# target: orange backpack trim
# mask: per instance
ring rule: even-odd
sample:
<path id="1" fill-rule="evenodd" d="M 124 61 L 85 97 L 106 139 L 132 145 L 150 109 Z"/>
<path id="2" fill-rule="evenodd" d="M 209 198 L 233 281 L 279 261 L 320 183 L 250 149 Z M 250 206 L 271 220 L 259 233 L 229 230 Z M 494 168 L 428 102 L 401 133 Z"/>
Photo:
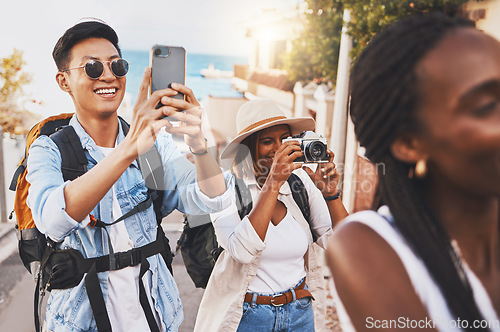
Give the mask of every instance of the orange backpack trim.
<path id="1" fill-rule="evenodd" d="M 16 191 L 14 205 L 18 228 L 20 230 L 35 228 L 35 224 L 33 220 L 32 214 L 26 202 L 30 185 L 26 180 L 27 168 L 25 167 L 23 172 L 22 172 L 17 180 Z M 18 167 L 24 166 L 29 153 L 29 149 L 31 145 L 40 135 L 42 127 L 46 124 L 53 121 L 67 119 L 72 117 L 75 113 L 64 113 L 58 115 L 52 116 L 45 119 L 36 124 L 30 131 L 27 136 L 26 143 L 25 155 L 19 164 Z"/>

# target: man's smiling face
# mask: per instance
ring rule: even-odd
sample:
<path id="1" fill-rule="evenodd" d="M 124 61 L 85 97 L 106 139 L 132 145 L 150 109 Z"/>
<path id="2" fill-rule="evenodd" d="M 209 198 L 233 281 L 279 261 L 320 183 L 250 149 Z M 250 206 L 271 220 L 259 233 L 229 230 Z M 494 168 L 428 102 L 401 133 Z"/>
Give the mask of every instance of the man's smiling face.
<path id="1" fill-rule="evenodd" d="M 88 38 L 78 43 L 72 48 L 70 53 L 71 59 L 67 68 L 75 68 L 57 75 L 65 75 L 65 80 L 68 88 L 66 90 L 73 98 L 78 115 L 88 114 L 89 115 L 93 114 L 99 117 L 106 117 L 116 112 L 124 96 L 126 83 L 126 77 L 116 77 L 111 70 L 110 65 L 110 61 L 120 58 L 119 53 L 109 40 L 102 38 Z M 104 70 L 101 76 L 96 79 L 91 79 L 86 73 L 84 68 L 76 68 L 85 65 L 89 60 L 98 60 L 104 63 Z"/>

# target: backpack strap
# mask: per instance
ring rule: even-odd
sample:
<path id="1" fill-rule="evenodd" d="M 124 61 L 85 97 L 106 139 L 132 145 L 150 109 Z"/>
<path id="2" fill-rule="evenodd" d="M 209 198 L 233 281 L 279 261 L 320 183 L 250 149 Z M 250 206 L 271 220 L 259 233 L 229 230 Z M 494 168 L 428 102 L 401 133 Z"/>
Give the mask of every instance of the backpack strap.
<path id="1" fill-rule="evenodd" d="M 149 268 L 150 265 L 146 258 L 143 258 L 141 262 L 140 272 L 139 277 L 139 301 L 142 307 L 144 312 L 151 332 L 160 332 L 160 328 L 159 328 L 150 305 L 145 288 L 143 281 L 143 277 Z"/>
<path id="2" fill-rule="evenodd" d="M 96 326 L 99 332 L 110 332 L 112 331 L 108 313 L 107 312 L 104 298 L 98 277 L 95 264 L 93 264 L 88 272 L 84 282 L 87 293 L 96 324 Z"/>
<path id="3" fill-rule="evenodd" d="M 18 180 L 23 172 L 24 172 L 27 166 L 27 161 L 26 154 L 21 163 L 22 164 L 19 164 L 11 180 L 10 187 L 9 185 L 9 190 L 14 191 L 16 191 Z"/>
<path id="4" fill-rule="evenodd" d="M 159 227 L 162 221 L 161 204 L 163 200 L 165 184 L 164 183 L 164 173 L 162 159 L 155 145 L 149 150 L 138 157 L 138 164 L 144 179 L 145 179 L 145 183 L 148 188 L 148 192 L 153 201 L 153 205 L 157 221 Z M 122 126 L 122 129 L 125 136 L 129 133 L 130 126 L 122 117 L 118 116 L 118 118 Z"/>
<path id="5" fill-rule="evenodd" d="M 73 180 L 85 173 L 87 170 L 87 159 L 79 137 L 73 127 L 68 124 L 61 126 L 58 122 L 54 121 L 46 124 L 41 128 L 40 135 L 48 135 L 54 142 L 57 146 L 61 154 L 62 162 L 61 170 L 62 170 L 64 181 Z M 127 135 L 130 126 L 123 118 L 118 117 L 122 125 L 123 135 Z M 59 126 L 55 128 L 58 124 Z"/>
<path id="6" fill-rule="evenodd" d="M 57 129 L 54 133 L 49 136 L 57 146 L 60 152 L 62 160 L 61 168 L 64 180 L 67 181 L 71 181 L 84 174 L 87 170 L 87 158 L 78 136 L 74 129 L 70 124 Z"/>
<path id="7" fill-rule="evenodd" d="M 130 126 L 121 116 L 118 116 L 118 118 L 121 124 L 122 124 L 122 129 L 125 137 L 127 135 L 129 130 Z"/>
<path id="8" fill-rule="evenodd" d="M 50 117 L 40 122 L 32 127 L 29 132 L 27 136 L 26 149 L 25 147 L 24 156 L 21 162 L 18 166 L 12 178 L 10 183 L 9 190 L 16 191 L 18 181 L 21 175 L 25 170 L 27 166 L 27 157 L 29 148 L 32 142 L 38 137 L 42 135 L 49 136 L 55 132 L 57 128 L 64 126 L 69 124 L 69 122 L 73 115 L 73 113 L 69 113 L 65 114 L 61 114 L 57 116 Z"/>
<path id="9" fill-rule="evenodd" d="M 87 171 L 87 157 L 76 132 L 71 125 L 66 125 L 57 129 L 54 133 L 49 136 L 57 146 L 61 154 L 62 163 L 61 168 L 63 175 L 64 181 L 73 180 Z M 138 157 L 138 162 L 148 188 L 155 188 L 149 190 L 149 196 L 147 200 L 140 203 L 128 212 L 110 224 L 103 224 L 103 226 L 112 225 L 148 208 L 154 203 L 161 204 L 161 199 L 163 195 L 160 189 L 165 188 L 161 156 L 154 145 L 150 150 Z M 127 135 L 130 127 L 128 123 L 122 118 L 118 117 L 122 125 L 123 135 Z M 157 217 L 160 211 L 159 207 L 154 209 Z M 161 224 L 161 215 L 157 218 L 158 224 Z"/>
<path id="10" fill-rule="evenodd" d="M 140 281 L 150 265 L 146 259 L 157 254 L 161 254 L 165 252 L 164 234 L 162 228 L 158 227 L 157 237 L 155 241 L 138 248 L 133 248 L 127 251 L 91 258 L 84 258 L 78 250 L 72 249 L 56 250 L 52 247 L 48 246 L 41 263 L 42 269 L 47 272 L 42 280 L 38 279 L 38 284 L 44 294 L 46 290 L 71 288 L 79 284 L 83 278 L 90 304 L 96 323 L 98 331 L 111 331 L 110 323 L 97 273 L 120 269 L 141 264 L 140 274 Z M 151 331 L 160 332 L 148 301 L 144 285 L 139 281 L 139 293 L 140 303 L 145 313 L 148 324 Z M 41 302 L 35 292 L 35 324 L 39 327 L 39 308 L 41 308 Z M 111 257 L 115 263 L 111 267 Z"/>
<path id="11" fill-rule="evenodd" d="M 291 189 L 293 198 L 301 210 L 305 219 L 310 223 L 310 208 L 308 194 L 304 184 L 300 178 L 296 174 L 292 173 L 287 181 Z"/>
<path id="12" fill-rule="evenodd" d="M 240 219 L 242 219 L 249 214 L 253 207 L 252 197 L 250 191 L 248 187 L 245 183 L 244 180 L 236 176 L 235 177 L 235 184 L 236 202 Z"/>
<path id="13" fill-rule="evenodd" d="M 311 215 L 308 194 L 304 184 L 300 178 L 296 174 L 292 173 L 287 181 L 291 189 L 293 198 L 296 203 L 301 211 L 306 221 L 308 222 L 314 242 L 318 239 L 314 232 L 312 228 Z"/>
<path id="14" fill-rule="evenodd" d="M 158 191 L 162 191 L 166 188 L 165 184 L 164 175 L 163 164 L 160 155 L 155 145 L 152 148 L 138 157 L 138 164 L 142 174 L 145 181 L 146 186 L 151 190 Z"/>

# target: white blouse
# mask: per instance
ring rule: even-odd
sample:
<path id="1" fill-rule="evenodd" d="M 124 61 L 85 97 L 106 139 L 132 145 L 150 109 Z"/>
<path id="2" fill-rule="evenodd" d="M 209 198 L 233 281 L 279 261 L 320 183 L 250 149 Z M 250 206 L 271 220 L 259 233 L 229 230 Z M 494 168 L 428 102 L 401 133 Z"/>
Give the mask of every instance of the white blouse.
<path id="1" fill-rule="evenodd" d="M 302 228 L 288 211 L 285 216 L 276 226 L 270 221 L 265 239 L 266 247 L 262 252 L 258 270 L 249 287 L 248 292 L 264 294 L 270 294 L 288 290 L 298 283 L 306 274 L 304 263 L 304 256 L 308 248 L 308 240 Z"/>
<path id="2" fill-rule="evenodd" d="M 234 196 L 233 201 L 231 206 L 219 212 L 210 214 L 212 220 L 214 224 L 218 242 L 224 249 L 228 251 L 232 257 L 243 264 L 250 263 L 254 258 L 256 253 L 265 249 L 268 244 L 267 241 L 261 241 L 246 215 L 242 220 L 239 216 Z M 310 208 L 310 217 L 312 224 L 312 228 L 318 237 L 316 243 L 321 247 L 326 249 L 329 237 L 332 233 L 332 223 L 328 208 L 324 199 L 321 193 L 316 187 L 306 172 L 301 169 L 293 171 L 302 181 L 307 191 Z M 282 201 L 287 208 L 289 213 L 296 219 L 298 214 L 302 217 L 301 211 L 293 200 L 288 182 L 285 182 L 279 190 L 278 200 Z M 249 187 L 254 207 L 261 190 L 254 177 L 245 177 L 244 182 Z M 294 206 L 289 206 L 291 202 Z"/>

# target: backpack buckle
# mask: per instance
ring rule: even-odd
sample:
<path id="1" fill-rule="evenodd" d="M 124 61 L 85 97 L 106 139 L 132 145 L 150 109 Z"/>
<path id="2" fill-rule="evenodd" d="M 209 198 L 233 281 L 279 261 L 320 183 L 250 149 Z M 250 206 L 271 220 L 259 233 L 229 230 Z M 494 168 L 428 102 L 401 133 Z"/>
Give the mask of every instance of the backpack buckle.
<path id="1" fill-rule="evenodd" d="M 88 226 L 91 226 L 89 227 L 94 228 L 97 224 L 98 221 L 93 214 L 90 214 L 89 216 L 90 222 L 89 220 Z"/>
<path id="2" fill-rule="evenodd" d="M 134 266 L 138 265 L 141 261 L 142 257 L 140 250 L 137 248 L 135 248 L 125 252 L 120 252 L 115 254 L 116 265 L 115 266 L 115 270 L 118 270 L 127 267 Z"/>

